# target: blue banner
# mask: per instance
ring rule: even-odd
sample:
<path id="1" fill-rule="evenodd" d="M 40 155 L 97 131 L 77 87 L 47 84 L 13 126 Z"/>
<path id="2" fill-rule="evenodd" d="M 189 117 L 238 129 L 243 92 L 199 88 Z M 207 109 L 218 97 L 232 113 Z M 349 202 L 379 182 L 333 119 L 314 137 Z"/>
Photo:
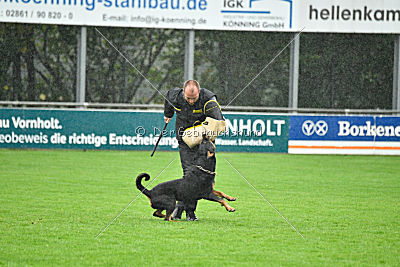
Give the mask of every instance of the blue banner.
<path id="1" fill-rule="evenodd" d="M 341 140 L 346 141 L 400 141 L 400 117 L 363 116 L 290 116 L 290 140 L 328 140 L 337 141 Z"/>

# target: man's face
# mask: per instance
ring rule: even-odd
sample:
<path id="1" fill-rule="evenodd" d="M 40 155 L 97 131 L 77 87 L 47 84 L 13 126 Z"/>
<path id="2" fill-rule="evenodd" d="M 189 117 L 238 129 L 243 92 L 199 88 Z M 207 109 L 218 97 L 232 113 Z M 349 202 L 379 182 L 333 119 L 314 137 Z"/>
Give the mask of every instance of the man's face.
<path id="1" fill-rule="evenodd" d="M 197 101 L 199 98 L 199 89 L 193 84 L 188 84 L 184 90 L 184 95 L 185 99 L 190 105 L 194 105 Z"/>

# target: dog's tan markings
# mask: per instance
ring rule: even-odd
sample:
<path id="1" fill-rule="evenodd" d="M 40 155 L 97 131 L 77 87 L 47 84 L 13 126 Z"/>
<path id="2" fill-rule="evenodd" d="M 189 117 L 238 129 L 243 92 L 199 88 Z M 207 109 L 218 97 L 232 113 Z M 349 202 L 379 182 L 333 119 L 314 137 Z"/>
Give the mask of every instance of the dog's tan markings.
<path id="1" fill-rule="evenodd" d="M 207 151 L 207 159 L 213 156 L 215 154 L 210 152 L 210 151 Z"/>
<path id="2" fill-rule="evenodd" d="M 214 150 L 216 150 L 216 148 L 215 144 L 211 141 L 210 141 L 213 146 Z"/>
<path id="3" fill-rule="evenodd" d="M 166 215 L 162 214 L 162 210 L 158 209 L 153 213 L 153 216 L 160 218 L 165 218 L 165 216 Z"/>
<path id="4" fill-rule="evenodd" d="M 223 200 L 219 203 L 221 203 L 221 205 L 225 207 L 228 212 L 234 212 L 235 210 L 236 209 L 228 205 L 226 201 L 224 200 Z"/>
<path id="5" fill-rule="evenodd" d="M 171 214 L 171 219 L 168 221 L 175 222 L 182 222 L 180 220 L 176 220 L 172 219 L 172 215 Z"/>
<path id="6" fill-rule="evenodd" d="M 213 189 L 213 193 L 217 196 L 227 199 L 229 201 L 235 201 L 236 199 L 236 197 L 233 197 L 228 195 L 221 191 L 218 191 Z"/>
<path id="7" fill-rule="evenodd" d="M 150 205 L 151 207 L 152 205 L 151 200 L 147 195 L 146 197 L 148 198 Z"/>
<path id="8" fill-rule="evenodd" d="M 224 192 L 215 190 L 214 188 L 215 186 L 215 182 L 213 182 L 212 185 L 213 190 L 213 194 L 220 197 L 225 198 L 229 201 L 235 201 L 236 199 L 236 197 L 233 197 L 225 194 Z"/>

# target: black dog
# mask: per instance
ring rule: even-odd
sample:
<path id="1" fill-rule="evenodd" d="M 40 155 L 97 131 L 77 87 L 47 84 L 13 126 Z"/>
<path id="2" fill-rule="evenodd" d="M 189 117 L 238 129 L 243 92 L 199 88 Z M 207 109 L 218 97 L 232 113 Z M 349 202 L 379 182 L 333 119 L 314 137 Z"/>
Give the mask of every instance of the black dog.
<path id="1" fill-rule="evenodd" d="M 203 199 L 217 202 L 224 206 L 228 212 L 233 212 L 236 210 L 229 206 L 223 198 L 233 202 L 236 198 L 228 196 L 222 192 L 214 190 L 214 183 L 216 162 L 215 155 L 215 145 L 204 136 L 198 150 L 198 157 L 194 166 L 191 166 L 189 172 L 183 178 L 165 182 L 159 184 L 149 191 L 141 183 L 141 179 L 149 180 L 150 176 L 146 173 L 139 174 L 136 180 L 136 186 L 141 192 L 149 198 L 151 207 L 157 210 L 152 215 L 172 222 L 171 217 L 177 201 L 183 201 L 189 219 L 195 217 L 194 212 L 196 205 L 196 200 Z M 161 214 L 163 210 L 166 210 L 166 215 Z"/>

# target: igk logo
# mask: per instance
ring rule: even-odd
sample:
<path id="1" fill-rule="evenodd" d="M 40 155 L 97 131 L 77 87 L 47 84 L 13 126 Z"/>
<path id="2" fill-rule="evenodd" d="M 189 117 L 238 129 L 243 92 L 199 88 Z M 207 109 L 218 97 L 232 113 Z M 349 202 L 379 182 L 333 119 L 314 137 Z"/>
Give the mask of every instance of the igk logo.
<path id="1" fill-rule="evenodd" d="M 293 0 L 274 0 L 276 1 L 268 0 L 224 0 L 219 2 L 222 4 L 221 13 L 228 14 L 251 14 L 255 15 L 259 14 L 268 15 L 274 15 L 273 19 L 266 16 L 259 20 L 254 18 L 255 21 L 248 21 L 244 17 L 243 19 L 226 16 L 228 20 L 224 21 L 224 26 L 232 28 L 248 27 L 273 29 L 286 28 L 287 23 L 289 24 L 289 28 L 292 28 Z M 191 2 L 196 0 L 187 0 Z"/>
<path id="2" fill-rule="evenodd" d="M 305 120 L 302 126 L 302 132 L 305 134 L 303 135 L 310 136 L 314 134 L 314 133 L 318 135 L 319 136 L 324 136 L 327 134 L 328 130 L 328 124 L 324 121 L 323 120 L 317 121 L 315 124 L 313 121 L 309 120 L 306 121 Z"/>
<path id="3" fill-rule="evenodd" d="M 253 2 L 263 1 L 264 0 L 246 0 L 248 1 L 242 0 L 224 0 L 224 8 L 252 8 Z M 248 6 L 243 3 L 243 2 L 247 2 L 249 1 L 249 5 Z"/>

